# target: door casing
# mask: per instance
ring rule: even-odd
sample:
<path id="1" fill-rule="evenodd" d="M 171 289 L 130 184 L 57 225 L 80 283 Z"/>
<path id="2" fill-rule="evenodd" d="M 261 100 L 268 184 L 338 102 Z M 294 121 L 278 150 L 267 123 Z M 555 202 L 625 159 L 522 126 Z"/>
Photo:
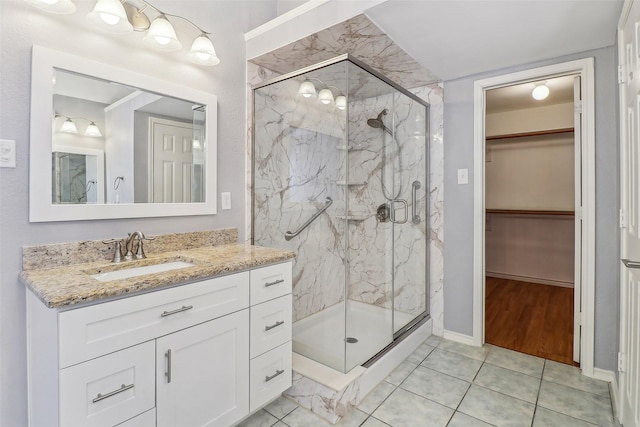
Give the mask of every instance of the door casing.
<path id="1" fill-rule="evenodd" d="M 581 283 L 574 284 L 581 287 L 581 340 L 580 349 L 582 374 L 594 377 L 594 309 L 595 287 L 595 107 L 594 100 L 595 86 L 593 57 L 572 61 L 527 70 L 475 81 L 474 86 L 474 214 L 473 273 L 473 345 L 480 346 L 484 345 L 485 331 L 485 120 L 486 90 L 532 81 L 568 75 L 580 75 L 582 95 L 582 118 L 581 125 L 582 145 L 581 155 L 582 171 L 581 175 L 582 187 L 576 185 L 576 190 L 582 193 L 582 248 L 580 254 L 575 254 L 580 259 Z"/>

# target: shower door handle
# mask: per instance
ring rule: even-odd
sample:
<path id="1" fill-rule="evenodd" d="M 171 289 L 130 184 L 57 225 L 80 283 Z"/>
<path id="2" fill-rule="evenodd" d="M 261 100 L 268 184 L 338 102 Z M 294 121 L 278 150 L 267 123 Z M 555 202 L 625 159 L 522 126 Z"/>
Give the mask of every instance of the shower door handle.
<path id="1" fill-rule="evenodd" d="M 390 216 L 392 222 L 398 224 L 403 224 L 407 222 L 408 218 L 408 202 L 404 199 L 396 199 L 391 202 Z M 396 218 L 396 204 L 403 205 L 404 217 L 401 221 Z"/>
<path id="2" fill-rule="evenodd" d="M 421 217 L 418 215 L 417 210 L 417 190 L 421 188 L 421 184 L 418 180 L 412 182 L 412 222 L 415 224 L 419 224 L 421 221 Z"/>

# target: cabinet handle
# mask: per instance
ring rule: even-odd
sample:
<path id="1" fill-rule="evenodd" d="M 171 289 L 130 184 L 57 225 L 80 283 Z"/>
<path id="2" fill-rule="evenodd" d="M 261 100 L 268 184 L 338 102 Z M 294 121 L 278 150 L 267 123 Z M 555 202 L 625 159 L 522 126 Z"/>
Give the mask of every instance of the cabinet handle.
<path id="1" fill-rule="evenodd" d="M 169 311 L 164 311 L 161 315 L 161 317 L 166 317 L 171 315 L 189 310 L 193 308 L 192 304 L 188 306 L 183 306 L 180 308 L 175 310 Z"/>
<path id="2" fill-rule="evenodd" d="M 263 285 L 266 287 L 267 287 L 279 284 L 284 282 L 284 279 L 280 279 L 272 282 L 268 282 Z"/>
<path id="3" fill-rule="evenodd" d="M 108 398 L 133 388 L 134 384 L 127 385 L 123 384 L 122 384 L 120 388 L 118 389 L 105 394 L 98 393 L 96 397 L 91 401 L 94 403 L 96 403 L 100 401 Z"/>
<path id="4" fill-rule="evenodd" d="M 276 323 L 270 326 L 265 326 L 265 331 L 268 331 L 279 326 L 283 325 L 286 322 L 282 321 L 277 321 Z"/>
<path id="5" fill-rule="evenodd" d="M 167 358 L 167 372 L 165 372 L 165 376 L 167 377 L 167 383 L 171 383 L 171 374 L 172 376 L 171 368 L 172 362 L 171 357 L 171 349 L 170 349 L 165 353 L 165 357 Z"/>
<path id="6" fill-rule="evenodd" d="M 276 370 L 276 373 L 270 376 L 265 376 L 265 382 L 268 382 L 277 377 L 285 372 L 284 370 Z"/>

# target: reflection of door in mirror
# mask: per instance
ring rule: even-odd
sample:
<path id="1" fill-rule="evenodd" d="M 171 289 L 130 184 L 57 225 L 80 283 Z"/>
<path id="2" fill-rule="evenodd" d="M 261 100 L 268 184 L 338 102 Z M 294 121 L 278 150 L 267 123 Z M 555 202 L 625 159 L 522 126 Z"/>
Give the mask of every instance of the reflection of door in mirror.
<path id="1" fill-rule="evenodd" d="M 151 157 L 149 178 L 151 201 L 158 203 L 193 202 L 201 202 L 199 166 L 197 160 L 193 125 L 189 123 L 150 117 L 150 135 L 149 140 Z"/>
<path id="2" fill-rule="evenodd" d="M 104 191 L 104 184 L 101 179 L 103 172 L 103 154 L 97 150 L 79 150 L 72 147 L 55 147 L 52 156 L 52 204 L 88 204 L 103 203 Z"/>

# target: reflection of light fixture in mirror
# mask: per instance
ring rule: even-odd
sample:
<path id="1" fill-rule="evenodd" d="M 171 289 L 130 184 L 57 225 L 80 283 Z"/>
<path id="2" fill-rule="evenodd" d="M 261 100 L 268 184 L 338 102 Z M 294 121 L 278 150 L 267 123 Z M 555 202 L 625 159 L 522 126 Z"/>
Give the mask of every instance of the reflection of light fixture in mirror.
<path id="1" fill-rule="evenodd" d="M 96 122 L 91 121 L 85 132 L 85 135 L 93 137 L 101 137 L 102 135 L 100 131 L 100 130 L 95 123 Z"/>
<path id="2" fill-rule="evenodd" d="M 63 123 L 60 129 L 61 132 L 77 134 L 78 130 L 75 124 L 72 120 L 71 118 L 67 118 Z"/>
<path id="3" fill-rule="evenodd" d="M 311 97 L 317 95 L 316 89 L 314 85 L 311 81 L 307 80 L 305 80 L 300 86 L 298 93 L 299 94 L 306 98 L 310 98 Z"/>
<path id="4" fill-rule="evenodd" d="M 32 5 L 48 12 L 60 14 L 71 14 L 75 13 L 76 9 L 76 5 L 70 0 L 24 0 L 28 3 Z"/>
<path id="5" fill-rule="evenodd" d="M 347 105 L 347 100 L 345 96 L 344 95 L 340 95 L 335 98 L 335 103 L 337 108 L 341 110 L 345 110 Z"/>
<path id="6" fill-rule="evenodd" d="M 198 150 L 202 148 L 201 145 L 200 141 L 197 139 L 193 139 L 192 145 L 193 149 Z"/>
<path id="7" fill-rule="evenodd" d="M 178 40 L 174 29 L 172 25 L 164 14 L 162 14 L 152 21 L 146 36 L 143 38 L 143 42 L 148 46 L 158 50 L 167 51 L 174 51 L 178 50 L 182 47 L 182 43 Z"/>
<path id="8" fill-rule="evenodd" d="M 537 100 L 543 100 L 547 98 L 549 94 L 549 89 L 546 85 L 546 81 L 542 83 L 534 83 L 535 86 L 532 92 L 532 97 Z"/>
<path id="9" fill-rule="evenodd" d="M 123 4 L 118 0 L 98 0 L 92 11 L 86 17 L 97 27 L 103 30 L 119 34 L 129 33 L 133 31 L 133 27 L 129 21 Z"/>
<path id="10" fill-rule="evenodd" d="M 334 101 L 334 97 L 333 94 L 330 89 L 326 88 L 324 89 L 323 89 L 319 92 L 318 97 L 321 103 L 327 105 Z"/>
<path id="11" fill-rule="evenodd" d="M 128 3 L 124 3 L 123 5 L 126 12 L 129 23 L 131 24 L 134 31 L 140 32 L 148 30 L 150 26 L 150 21 L 148 17 L 143 12 L 147 7 L 147 3 L 141 8 L 139 9 L 133 6 Z"/>
<path id="12" fill-rule="evenodd" d="M 220 60 L 217 56 L 213 45 L 207 34 L 203 33 L 195 39 L 188 54 L 188 58 L 194 63 L 201 65 L 208 65 L 212 66 L 220 63 Z"/>

